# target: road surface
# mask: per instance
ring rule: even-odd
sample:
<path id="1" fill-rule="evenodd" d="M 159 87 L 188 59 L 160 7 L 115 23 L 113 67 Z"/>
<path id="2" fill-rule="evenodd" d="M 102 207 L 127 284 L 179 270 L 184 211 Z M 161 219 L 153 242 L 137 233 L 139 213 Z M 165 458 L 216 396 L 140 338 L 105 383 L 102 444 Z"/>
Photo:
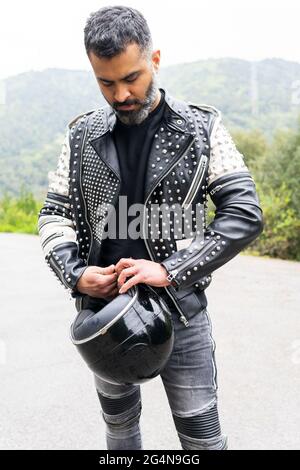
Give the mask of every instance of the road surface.
<path id="1" fill-rule="evenodd" d="M 0 272 L 1 301 L 0 340 L 0 449 L 105 449 L 104 427 L 92 377 L 69 339 L 69 326 L 75 314 L 73 302 L 43 260 L 42 253 L 37 236 L 1 233 L 0 238 L 1 259 Z M 217 345 L 216 351 L 219 391 L 219 407 L 223 432 L 229 436 L 230 449 L 300 449 L 300 263 L 239 255 L 213 274 L 213 282 L 207 290 L 210 314 L 213 324 L 213 335 Z M 181 449 L 161 381 L 158 377 L 142 386 L 143 410 L 141 420 L 144 449 Z"/>

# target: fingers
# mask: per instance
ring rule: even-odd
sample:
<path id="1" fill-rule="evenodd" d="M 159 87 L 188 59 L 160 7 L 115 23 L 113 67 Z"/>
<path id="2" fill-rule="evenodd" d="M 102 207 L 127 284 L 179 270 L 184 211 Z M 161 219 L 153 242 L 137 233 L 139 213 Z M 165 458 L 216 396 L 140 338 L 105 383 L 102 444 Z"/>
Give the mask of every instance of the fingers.
<path id="1" fill-rule="evenodd" d="M 100 269 L 100 274 L 113 274 L 115 271 L 115 265 L 113 264 L 107 267 L 102 267 L 98 268 Z"/>
<path id="2" fill-rule="evenodd" d="M 117 281 L 118 275 L 117 273 L 112 273 L 114 274 L 98 274 L 96 278 L 97 283 L 101 286 L 107 286 Z"/>
<path id="3" fill-rule="evenodd" d="M 135 262 L 132 258 L 121 258 L 117 264 L 115 266 L 115 270 L 119 275 L 123 269 L 129 267 L 133 266 Z"/>
<path id="4" fill-rule="evenodd" d="M 118 278 L 118 286 L 121 287 L 124 283 L 127 277 L 137 274 L 138 270 L 137 266 L 131 266 L 133 267 L 126 268 L 122 270 Z"/>
<path id="5" fill-rule="evenodd" d="M 117 283 L 115 282 L 105 285 L 99 283 L 92 288 L 91 291 L 93 292 L 92 296 L 99 297 L 104 297 L 111 295 L 111 294 L 113 291 L 117 291 L 118 293 Z"/>
<path id="6" fill-rule="evenodd" d="M 137 274 L 129 279 L 119 290 L 120 295 L 121 294 L 124 293 L 129 289 L 135 285 L 142 282 L 142 276 L 139 274 Z"/>
<path id="7" fill-rule="evenodd" d="M 111 265 L 107 267 L 91 266 L 87 267 L 84 273 L 85 276 L 94 277 L 92 276 L 99 275 L 110 275 L 115 273 L 115 265 L 111 264 L 113 265 Z"/>
<path id="8" fill-rule="evenodd" d="M 112 298 L 119 294 L 124 293 L 136 284 L 143 282 L 143 276 L 138 272 L 139 268 L 135 263 L 137 261 L 132 258 L 123 258 L 115 265 L 113 264 L 107 267 L 102 267 L 94 266 L 94 272 L 95 280 L 97 285 L 92 288 L 94 292 L 93 296 L 98 297 L 106 297 Z M 126 282 L 125 282 L 128 277 L 131 278 Z"/>

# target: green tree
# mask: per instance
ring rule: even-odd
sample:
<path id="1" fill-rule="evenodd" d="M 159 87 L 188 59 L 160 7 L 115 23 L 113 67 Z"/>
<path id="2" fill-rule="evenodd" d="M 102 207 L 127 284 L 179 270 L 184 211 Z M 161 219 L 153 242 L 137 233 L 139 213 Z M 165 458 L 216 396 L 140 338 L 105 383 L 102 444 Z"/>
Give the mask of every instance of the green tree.
<path id="1" fill-rule="evenodd" d="M 0 232 L 9 232 L 28 233 L 37 234 L 37 226 L 38 214 L 41 204 L 34 197 L 32 193 L 23 188 L 19 197 L 15 198 L 6 194 L 2 199 L 0 203 Z"/>
<path id="2" fill-rule="evenodd" d="M 292 207 L 291 200 L 292 196 L 291 191 L 287 186 L 286 182 L 283 182 L 280 187 L 270 187 L 264 190 L 257 182 L 257 190 L 263 211 L 264 221 L 264 229 L 259 238 L 254 241 L 248 249 L 248 251 L 256 252 L 257 254 L 284 259 L 300 260 L 300 220 L 297 215 L 296 210 Z"/>
<path id="3" fill-rule="evenodd" d="M 231 133 L 234 141 L 238 150 L 242 153 L 245 159 L 245 162 L 249 169 L 257 173 L 260 166 L 261 160 L 266 153 L 268 148 L 268 143 L 263 133 L 259 130 L 254 130 L 246 131 L 240 130 L 236 130 Z"/>

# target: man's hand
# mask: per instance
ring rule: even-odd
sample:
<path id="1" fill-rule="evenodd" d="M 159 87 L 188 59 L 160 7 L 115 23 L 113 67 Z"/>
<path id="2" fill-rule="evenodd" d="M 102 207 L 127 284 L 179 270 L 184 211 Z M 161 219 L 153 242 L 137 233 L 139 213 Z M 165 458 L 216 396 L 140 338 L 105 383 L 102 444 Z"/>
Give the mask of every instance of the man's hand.
<path id="1" fill-rule="evenodd" d="M 118 295 L 117 280 L 118 275 L 115 271 L 115 265 L 111 264 L 113 265 L 104 268 L 96 266 L 91 266 L 87 267 L 77 283 L 76 287 L 80 292 L 96 298 L 106 298 L 110 300 L 117 295 Z"/>
<path id="2" fill-rule="evenodd" d="M 160 264 L 149 260 L 128 258 L 123 258 L 116 264 L 115 269 L 118 275 L 117 283 L 119 288 L 120 288 L 119 293 L 123 293 L 133 286 L 139 283 L 144 283 L 156 287 L 162 287 L 170 285 L 170 283 L 167 279 L 167 270 Z M 126 283 L 126 280 L 129 276 L 130 278 Z"/>

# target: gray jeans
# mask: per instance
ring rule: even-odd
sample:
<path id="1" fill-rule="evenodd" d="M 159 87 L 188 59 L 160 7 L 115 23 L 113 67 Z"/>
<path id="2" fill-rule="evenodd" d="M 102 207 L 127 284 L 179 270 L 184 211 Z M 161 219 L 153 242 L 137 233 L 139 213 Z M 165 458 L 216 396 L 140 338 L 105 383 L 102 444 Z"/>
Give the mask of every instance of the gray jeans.
<path id="1" fill-rule="evenodd" d="M 217 372 L 215 360 L 215 343 L 212 337 L 211 322 L 207 310 L 205 309 L 189 319 L 189 326 L 187 327 L 179 321 L 178 313 L 173 309 L 172 314 L 174 325 L 175 337 L 173 351 L 166 365 L 160 374 L 161 379 L 166 392 L 177 433 L 183 449 L 198 450 L 220 450 L 227 449 L 227 437 L 222 435 L 219 420 L 217 406 Z M 96 387 L 102 410 L 102 415 L 106 425 L 106 435 L 107 449 L 112 450 L 137 449 L 143 449 L 139 421 L 142 407 L 140 391 L 140 385 L 113 385 L 94 375 Z"/>

